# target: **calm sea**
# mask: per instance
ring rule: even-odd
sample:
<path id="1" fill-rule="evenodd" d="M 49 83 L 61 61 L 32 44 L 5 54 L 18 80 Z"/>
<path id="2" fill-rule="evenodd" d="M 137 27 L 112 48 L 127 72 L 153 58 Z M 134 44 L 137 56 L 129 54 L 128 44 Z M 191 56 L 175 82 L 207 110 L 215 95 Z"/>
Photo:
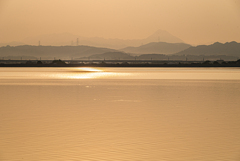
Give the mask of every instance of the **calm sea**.
<path id="1" fill-rule="evenodd" d="M 0 68 L 0 161 L 240 161 L 240 68 Z"/>

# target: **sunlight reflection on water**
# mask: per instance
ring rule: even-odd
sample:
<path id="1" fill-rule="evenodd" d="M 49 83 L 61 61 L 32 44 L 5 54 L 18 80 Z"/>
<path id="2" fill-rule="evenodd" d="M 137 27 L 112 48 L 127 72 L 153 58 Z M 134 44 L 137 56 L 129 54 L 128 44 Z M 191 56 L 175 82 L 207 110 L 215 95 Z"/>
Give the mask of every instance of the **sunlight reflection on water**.
<path id="1" fill-rule="evenodd" d="M 119 76 L 124 76 L 131 75 L 128 73 L 123 73 L 111 72 L 105 71 L 102 69 L 92 68 L 88 67 L 90 68 L 80 68 L 68 69 L 67 72 L 56 73 L 49 75 L 44 75 L 48 77 L 50 77 L 57 79 L 90 79 L 107 78 Z"/>
<path id="2" fill-rule="evenodd" d="M 67 80 L 88 79 L 151 79 L 180 80 L 178 79 L 185 80 L 240 80 L 240 68 L 92 68 L 90 67 L 76 68 L 71 68 L 0 68 L 0 80 L 13 79 L 23 79 L 30 80 L 37 79 L 35 80 L 55 79 L 64 80 L 69 79 Z"/>

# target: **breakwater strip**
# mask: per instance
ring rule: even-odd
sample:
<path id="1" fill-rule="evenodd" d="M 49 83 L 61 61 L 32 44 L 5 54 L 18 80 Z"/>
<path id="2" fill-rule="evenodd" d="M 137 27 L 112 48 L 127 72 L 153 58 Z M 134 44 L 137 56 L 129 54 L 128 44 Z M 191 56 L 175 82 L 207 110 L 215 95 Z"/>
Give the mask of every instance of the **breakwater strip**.
<path id="1" fill-rule="evenodd" d="M 0 60 L 0 67 L 240 67 L 240 59 L 236 61 L 225 61 L 221 60 L 213 61 L 180 61 L 176 60 L 172 61 L 140 60 L 137 61 L 129 60 L 84 60 L 79 61 L 73 60 L 62 60 L 58 59 L 60 60 Z"/>

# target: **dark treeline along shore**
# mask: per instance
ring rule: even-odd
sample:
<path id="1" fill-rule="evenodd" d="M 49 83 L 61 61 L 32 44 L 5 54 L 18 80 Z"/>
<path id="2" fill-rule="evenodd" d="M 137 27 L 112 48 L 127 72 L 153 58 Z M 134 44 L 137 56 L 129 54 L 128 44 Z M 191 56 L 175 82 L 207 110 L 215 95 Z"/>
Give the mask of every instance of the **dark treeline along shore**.
<path id="1" fill-rule="evenodd" d="M 80 63 L 76 63 L 76 61 L 70 61 L 66 62 L 59 59 L 60 60 L 55 60 L 51 61 L 47 60 L 28 61 L 24 62 L 25 61 L 20 61 L 23 63 L 10 63 L 6 64 L 0 63 L 0 67 L 240 67 L 240 59 L 236 61 L 225 61 L 221 60 L 213 61 L 161 61 L 152 61 L 154 60 L 146 61 L 135 61 L 127 60 L 119 61 L 121 60 L 115 61 L 101 61 L 97 60 L 89 61 L 81 61 Z"/>
<path id="2" fill-rule="evenodd" d="M 177 67 L 203 67 L 201 66 L 210 67 L 239 66 L 240 50 L 240 43 L 235 42 L 220 43 L 218 42 L 210 45 L 206 45 L 192 46 L 188 44 L 182 43 L 153 42 L 136 47 L 127 47 L 119 50 L 114 49 L 80 45 L 72 46 L 33 46 L 29 45 L 13 46 L 8 45 L 0 48 L 0 67 L 13 66 L 17 67 L 24 66 L 38 67 L 59 66 L 116 66 L 139 67 L 143 66 L 156 67 L 176 66 Z"/>

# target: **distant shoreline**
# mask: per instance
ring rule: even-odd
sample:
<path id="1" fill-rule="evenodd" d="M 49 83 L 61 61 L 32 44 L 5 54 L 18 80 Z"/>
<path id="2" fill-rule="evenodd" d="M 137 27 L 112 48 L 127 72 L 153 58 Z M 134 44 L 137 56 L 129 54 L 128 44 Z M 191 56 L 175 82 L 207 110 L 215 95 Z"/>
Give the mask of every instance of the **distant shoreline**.
<path id="1" fill-rule="evenodd" d="M 0 67 L 240 67 L 240 64 L 0 64 Z"/>

